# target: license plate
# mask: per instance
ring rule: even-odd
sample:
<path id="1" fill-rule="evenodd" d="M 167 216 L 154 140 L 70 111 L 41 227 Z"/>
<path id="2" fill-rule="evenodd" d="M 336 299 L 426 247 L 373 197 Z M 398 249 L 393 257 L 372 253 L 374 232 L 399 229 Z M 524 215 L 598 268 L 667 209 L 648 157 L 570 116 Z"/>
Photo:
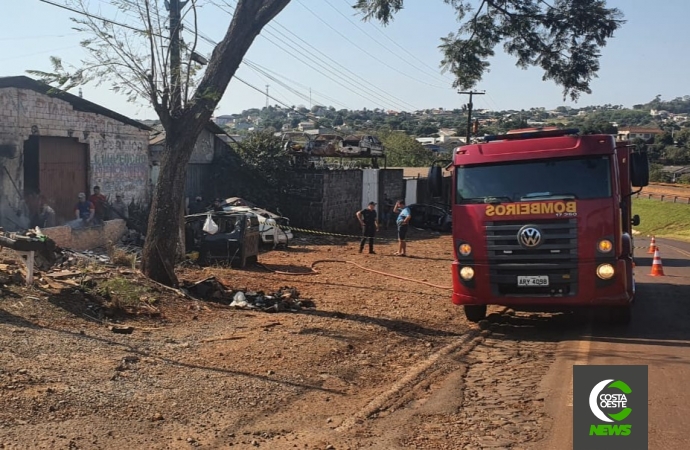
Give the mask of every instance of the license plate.
<path id="1" fill-rule="evenodd" d="M 517 282 L 518 286 L 522 287 L 545 286 L 549 286 L 549 276 L 517 276 Z"/>

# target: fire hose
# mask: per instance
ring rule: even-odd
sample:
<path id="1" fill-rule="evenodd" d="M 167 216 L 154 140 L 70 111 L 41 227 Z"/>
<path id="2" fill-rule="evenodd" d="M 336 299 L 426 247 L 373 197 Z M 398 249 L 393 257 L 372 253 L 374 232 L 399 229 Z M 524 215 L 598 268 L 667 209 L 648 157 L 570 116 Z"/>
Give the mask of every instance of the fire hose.
<path id="1" fill-rule="evenodd" d="M 452 290 L 452 286 L 446 286 L 438 285 L 421 280 L 418 280 L 372 269 L 363 266 L 352 261 L 332 259 L 325 259 L 321 260 L 317 260 L 311 263 L 310 268 L 310 272 L 291 272 L 275 270 L 260 263 L 256 263 L 261 267 L 273 273 L 284 275 L 315 275 L 320 273 L 315 268 L 316 265 L 326 263 L 341 263 L 350 264 L 362 270 L 402 280 L 425 285 L 436 288 L 446 290 Z"/>

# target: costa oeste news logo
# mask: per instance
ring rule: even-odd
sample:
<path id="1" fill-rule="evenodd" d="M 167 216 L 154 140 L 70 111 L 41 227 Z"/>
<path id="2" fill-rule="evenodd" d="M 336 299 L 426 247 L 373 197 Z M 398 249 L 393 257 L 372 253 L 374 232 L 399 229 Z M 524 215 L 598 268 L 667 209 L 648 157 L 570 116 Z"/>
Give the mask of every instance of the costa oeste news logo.
<path id="1" fill-rule="evenodd" d="M 648 373 L 647 366 L 573 366 L 573 450 L 585 449 L 592 450 L 602 449 L 613 450 L 619 448 L 629 450 L 648 449 L 647 440 L 648 412 L 647 402 L 648 392 Z"/>
<path id="2" fill-rule="evenodd" d="M 631 413 L 632 409 L 627 407 L 628 401 L 626 394 L 630 395 L 632 391 L 626 383 L 620 380 L 607 379 L 598 383 L 592 390 L 589 397 L 589 405 L 593 415 L 601 421 L 611 423 L 624 421 Z M 631 434 L 632 425 L 628 424 L 613 425 L 603 424 L 603 425 L 590 425 L 590 435 L 619 435 L 626 436 Z M 620 393 L 601 393 L 606 388 L 607 390 L 614 389 L 621 391 Z M 619 411 L 615 413 L 611 412 L 604 413 L 611 410 Z"/>

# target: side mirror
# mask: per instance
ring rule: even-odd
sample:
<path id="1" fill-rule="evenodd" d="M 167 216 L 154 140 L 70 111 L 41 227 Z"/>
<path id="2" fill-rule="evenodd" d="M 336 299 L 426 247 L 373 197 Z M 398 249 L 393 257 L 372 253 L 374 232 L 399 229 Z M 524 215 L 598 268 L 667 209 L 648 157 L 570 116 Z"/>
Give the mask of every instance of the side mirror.
<path id="1" fill-rule="evenodd" d="M 634 226 L 638 226 L 640 223 L 640 219 L 639 215 L 635 215 L 632 217 L 631 224 Z"/>
<path id="2" fill-rule="evenodd" d="M 443 181 L 442 168 L 439 166 L 433 166 L 429 168 L 428 177 L 428 186 L 429 192 L 432 197 L 441 197 L 443 190 Z"/>
<path id="3" fill-rule="evenodd" d="M 630 153 L 630 177 L 632 186 L 637 187 L 643 187 L 649 185 L 649 163 L 647 153 L 643 152 L 644 153 Z"/>

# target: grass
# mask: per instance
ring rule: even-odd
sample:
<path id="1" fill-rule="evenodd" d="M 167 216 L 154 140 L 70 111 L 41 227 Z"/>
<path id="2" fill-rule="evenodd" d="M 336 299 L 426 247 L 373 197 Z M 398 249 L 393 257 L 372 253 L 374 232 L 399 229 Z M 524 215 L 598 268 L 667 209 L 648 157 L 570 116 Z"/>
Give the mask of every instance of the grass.
<path id="1" fill-rule="evenodd" d="M 126 250 L 117 247 L 109 240 L 106 246 L 107 252 L 112 263 L 119 266 L 123 266 L 128 267 L 134 269 L 136 268 L 136 254 L 130 254 Z"/>
<path id="2" fill-rule="evenodd" d="M 640 225 L 633 228 L 643 235 L 653 235 L 659 237 L 671 238 L 686 241 L 690 241 L 690 205 L 662 202 L 657 200 L 643 199 L 633 199 L 633 213 L 640 216 Z"/>
<path id="3" fill-rule="evenodd" d="M 155 299 L 151 296 L 147 288 L 136 283 L 135 281 L 124 278 L 117 277 L 111 278 L 99 284 L 95 292 L 105 298 L 108 302 L 108 306 L 113 310 L 130 311 L 135 309 L 146 308 L 151 309 L 153 303 L 155 303 Z"/>

